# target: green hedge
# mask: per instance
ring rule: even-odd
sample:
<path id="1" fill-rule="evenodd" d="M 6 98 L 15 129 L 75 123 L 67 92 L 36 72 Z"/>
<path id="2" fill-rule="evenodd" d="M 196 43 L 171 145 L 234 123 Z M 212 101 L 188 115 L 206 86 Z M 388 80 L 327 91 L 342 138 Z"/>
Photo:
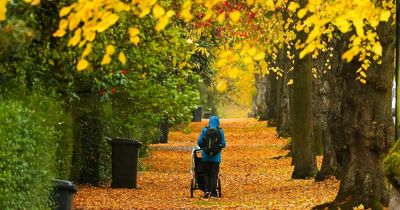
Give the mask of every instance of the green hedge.
<path id="1" fill-rule="evenodd" d="M 57 145 L 57 138 L 59 135 L 54 125 L 58 124 L 60 119 L 58 114 L 62 112 L 59 105 L 53 101 L 43 96 L 35 95 L 33 96 L 20 96 L 21 99 L 7 98 L 0 98 L 0 117 L 1 121 L 0 126 L 0 209 L 47 209 L 51 204 L 49 200 L 49 196 L 51 191 L 51 179 L 54 178 L 55 170 L 55 153 Z"/>
<path id="2" fill-rule="evenodd" d="M 97 185 L 102 181 L 99 170 L 100 170 L 101 159 L 100 158 L 102 154 L 100 150 L 103 140 L 103 106 L 96 94 L 90 93 L 79 95 L 80 99 L 81 100 L 71 103 L 71 110 L 73 121 L 74 144 L 72 162 L 73 167 L 71 173 L 72 180 L 82 183 L 87 183 Z"/>
<path id="3" fill-rule="evenodd" d="M 74 138 L 73 133 L 73 123 L 71 113 L 64 111 L 65 107 L 62 112 L 61 109 L 57 114 L 61 120 L 56 124 L 57 134 L 57 147 L 55 160 L 56 162 L 56 179 L 71 180 L 72 157 L 73 149 Z"/>

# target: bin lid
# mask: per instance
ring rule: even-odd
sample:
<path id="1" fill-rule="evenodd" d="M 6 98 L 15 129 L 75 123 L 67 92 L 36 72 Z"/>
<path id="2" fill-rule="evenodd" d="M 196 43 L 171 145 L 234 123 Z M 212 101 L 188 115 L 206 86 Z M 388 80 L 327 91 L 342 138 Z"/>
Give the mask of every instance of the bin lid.
<path id="1" fill-rule="evenodd" d="M 53 186 L 56 188 L 61 189 L 65 189 L 70 190 L 76 192 L 77 190 L 76 186 L 72 181 L 64 180 L 55 179 L 51 180 L 53 181 Z"/>
<path id="2" fill-rule="evenodd" d="M 142 144 L 142 143 L 138 141 L 133 139 L 121 138 L 115 138 L 109 143 L 112 144 L 125 144 L 134 145 L 141 146 Z"/>

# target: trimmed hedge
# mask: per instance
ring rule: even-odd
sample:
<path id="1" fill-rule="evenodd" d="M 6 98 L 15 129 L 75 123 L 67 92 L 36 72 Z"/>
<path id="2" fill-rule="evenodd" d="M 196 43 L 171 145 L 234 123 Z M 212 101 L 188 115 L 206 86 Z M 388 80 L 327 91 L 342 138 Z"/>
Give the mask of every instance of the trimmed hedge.
<path id="1" fill-rule="evenodd" d="M 52 184 L 51 179 L 54 178 L 55 170 L 55 153 L 57 145 L 57 138 L 59 134 L 54 126 L 60 121 L 58 113 L 62 113 L 59 104 L 45 97 L 38 95 L 19 97 L 23 99 L 6 98 L 0 98 L 0 117 L 1 121 L 0 126 L 0 209 L 47 209 L 52 205 L 49 199 L 52 188 Z"/>
<path id="2" fill-rule="evenodd" d="M 100 160 L 101 154 L 100 150 L 103 139 L 103 125 L 102 121 L 104 117 L 103 116 L 102 104 L 96 94 L 90 93 L 79 95 L 80 100 L 76 101 L 71 104 L 71 110 L 73 122 L 74 144 L 72 162 L 73 167 L 71 173 L 72 180 L 76 181 L 80 183 L 85 183 L 97 185 L 102 182 L 99 170 L 101 162 Z"/>

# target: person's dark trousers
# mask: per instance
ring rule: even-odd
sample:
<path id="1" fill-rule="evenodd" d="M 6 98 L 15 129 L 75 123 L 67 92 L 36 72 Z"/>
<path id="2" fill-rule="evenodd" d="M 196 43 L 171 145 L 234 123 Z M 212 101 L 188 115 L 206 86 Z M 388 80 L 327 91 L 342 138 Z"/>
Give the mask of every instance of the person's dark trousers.
<path id="1" fill-rule="evenodd" d="M 216 188 L 217 186 L 217 182 L 219 170 L 219 163 L 215 162 L 204 162 L 205 169 L 206 179 L 205 178 L 207 188 L 207 192 L 210 192 L 212 197 L 217 197 L 217 192 Z"/>

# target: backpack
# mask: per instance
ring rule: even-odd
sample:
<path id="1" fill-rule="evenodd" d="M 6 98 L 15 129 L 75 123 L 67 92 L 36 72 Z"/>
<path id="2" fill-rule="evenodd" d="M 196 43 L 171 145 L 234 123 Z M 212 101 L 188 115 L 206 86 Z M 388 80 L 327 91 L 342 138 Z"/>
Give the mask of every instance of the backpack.
<path id="1" fill-rule="evenodd" d="M 207 130 L 203 138 L 203 145 L 202 150 L 209 156 L 211 156 L 220 153 L 222 149 L 222 139 L 220 133 L 220 128 L 213 128 L 207 127 L 206 126 Z"/>

